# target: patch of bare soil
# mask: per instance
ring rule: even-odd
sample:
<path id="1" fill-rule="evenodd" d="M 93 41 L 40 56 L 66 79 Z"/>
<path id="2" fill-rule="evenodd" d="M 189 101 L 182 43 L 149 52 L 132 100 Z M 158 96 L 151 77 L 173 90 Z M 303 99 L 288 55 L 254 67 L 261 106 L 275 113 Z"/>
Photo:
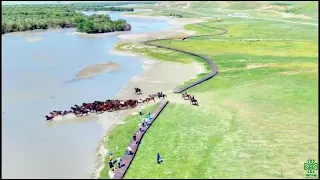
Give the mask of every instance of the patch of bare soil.
<path id="1" fill-rule="evenodd" d="M 246 69 L 251 69 L 263 67 L 276 65 L 274 64 L 276 63 L 268 63 L 266 64 L 247 64 Z"/>
<path id="2" fill-rule="evenodd" d="M 120 64 L 113 62 L 108 62 L 106 63 L 91 65 L 83 69 L 77 73 L 76 78 L 79 79 L 84 79 L 89 78 L 95 76 L 99 74 L 101 74 L 105 71 L 114 71 L 119 69 L 120 68 Z"/>

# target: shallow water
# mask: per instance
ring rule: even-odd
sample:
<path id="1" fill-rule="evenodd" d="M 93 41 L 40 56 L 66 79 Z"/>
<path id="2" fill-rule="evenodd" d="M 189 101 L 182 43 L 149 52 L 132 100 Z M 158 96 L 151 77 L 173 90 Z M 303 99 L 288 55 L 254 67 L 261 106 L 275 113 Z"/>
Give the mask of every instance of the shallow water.
<path id="1" fill-rule="evenodd" d="M 94 38 L 85 37 L 74 34 L 74 28 L 56 31 L 51 30 L 40 32 L 11 33 L 2 36 L 2 136 L 2 166 L 3 178 L 89 178 L 94 169 L 95 152 L 104 130 L 96 121 L 95 117 L 88 117 L 78 121 L 67 121 L 58 123 L 53 126 L 45 122 L 44 115 L 53 110 L 64 110 L 75 104 L 97 100 L 104 100 L 115 97 L 117 93 L 132 77 L 142 73 L 142 62 L 136 57 L 127 57 L 108 53 L 117 40 L 116 35 L 105 36 Z M 109 13 L 113 19 L 125 18 L 132 26 L 132 33 L 142 33 L 158 31 L 169 27 L 168 21 L 164 20 L 131 18 L 121 16 L 120 12 Z M 110 72 L 88 79 L 80 80 L 74 80 L 76 73 L 88 65 L 102 63 L 109 61 L 118 63 L 122 66 L 118 71 Z M 41 37 L 43 40 L 33 41 L 26 41 L 31 37 Z"/>

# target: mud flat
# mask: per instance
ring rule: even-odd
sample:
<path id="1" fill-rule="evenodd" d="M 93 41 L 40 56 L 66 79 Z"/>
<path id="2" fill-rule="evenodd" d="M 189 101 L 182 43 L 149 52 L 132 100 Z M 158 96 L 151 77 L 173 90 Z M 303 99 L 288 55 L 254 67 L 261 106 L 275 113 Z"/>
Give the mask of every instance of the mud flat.
<path id="1" fill-rule="evenodd" d="M 90 78 L 97 75 L 101 74 L 106 71 L 110 71 L 109 72 L 118 70 L 120 68 L 120 64 L 113 62 L 106 62 L 108 63 L 104 63 L 92 65 L 88 66 L 81 70 L 76 74 L 76 78 L 79 79 L 85 79 Z"/>

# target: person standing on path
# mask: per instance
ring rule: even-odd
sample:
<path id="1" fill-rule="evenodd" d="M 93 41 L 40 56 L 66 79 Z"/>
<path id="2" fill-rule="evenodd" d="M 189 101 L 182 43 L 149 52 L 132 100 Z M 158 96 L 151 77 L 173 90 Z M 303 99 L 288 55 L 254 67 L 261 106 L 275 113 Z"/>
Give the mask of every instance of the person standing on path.
<path id="1" fill-rule="evenodd" d="M 111 170 L 113 170 L 114 166 L 113 162 L 112 161 L 111 159 L 109 162 L 110 171 Z"/>
<path id="2" fill-rule="evenodd" d="M 144 122 L 144 123 L 147 128 L 148 124 L 148 119 L 146 118 L 145 117 Z"/>
<path id="3" fill-rule="evenodd" d="M 139 129 L 140 134 L 142 131 L 142 124 L 140 124 Z"/>
<path id="4" fill-rule="evenodd" d="M 136 143 L 136 134 L 133 135 L 133 139 Z"/>
<path id="5" fill-rule="evenodd" d="M 132 154 L 132 150 L 130 146 L 127 147 L 127 148 L 129 152 L 128 156 L 129 155 L 130 157 Z"/>
<path id="6" fill-rule="evenodd" d="M 118 166 L 118 168 L 121 168 L 121 164 L 122 160 L 119 155 L 117 158 Z"/>
<path id="7" fill-rule="evenodd" d="M 151 119 L 151 114 L 149 112 L 147 117 L 148 119 L 149 122 Z"/>

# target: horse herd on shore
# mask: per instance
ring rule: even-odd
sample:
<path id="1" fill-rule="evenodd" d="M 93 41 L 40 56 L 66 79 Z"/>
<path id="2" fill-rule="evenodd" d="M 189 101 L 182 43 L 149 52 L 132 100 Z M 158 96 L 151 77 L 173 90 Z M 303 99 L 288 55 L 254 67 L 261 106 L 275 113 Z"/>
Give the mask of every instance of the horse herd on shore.
<path id="1" fill-rule="evenodd" d="M 95 113 L 99 114 L 99 113 L 116 111 L 130 108 L 134 108 L 139 105 L 138 104 L 142 103 L 146 103 L 152 101 L 153 99 L 154 103 L 157 97 L 160 101 L 161 97 L 163 99 L 167 97 L 166 95 L 161 92 L 157 92 L 159 93 L 149 95 L 147 98 L 143 99 L 135 100 L 137 99 L 123 100 L 113 100 L 99 101 L 95 101 L 92 103 L 82 103 L 82 105 L 75 105 L 70 108 L 70 110 L 60 111 L 53 111 L 49 113 L 49 114 L 45 116 L 46 120 L 46 121 L 50 121 L 54 119 L 55 117 L 60 116 L 64 116 L 69 114 L 73 114 L 77 117 L 87 115 L 89 115 L 89 113 Z M 134 88 L 136 96 L 142 94 L 142 90 L 138 88 Z"/>

